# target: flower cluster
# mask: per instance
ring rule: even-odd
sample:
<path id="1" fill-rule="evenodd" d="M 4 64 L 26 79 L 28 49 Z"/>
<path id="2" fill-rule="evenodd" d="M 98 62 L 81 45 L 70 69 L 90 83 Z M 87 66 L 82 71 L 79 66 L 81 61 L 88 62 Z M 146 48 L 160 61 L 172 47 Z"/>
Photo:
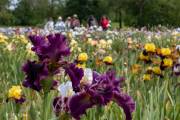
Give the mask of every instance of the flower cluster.
<path id="1" fill-rule="evenodd" d="M 95 48 L 95 51 L 93 53 L 96 57 L 97 55 L 96 60 L 98 64 L 97 65 L 100 63 L 104 63 L 103 62 L 108 64 L 112 64 L 111 56 L 108 54 L 112 53 L 110 51 L 112 50 L 111 46 L 112 48 L 112 40 L 110 39 L 107 40 L 103 39 L 93 40 L 92 38 L 88 38 L 87 41 L 88 45 L 89 44 Z M 108 62 L 106 62 L 107 60 L 108 58 Z M 106 59 L 105 61 L 103 60 Z"/>
<path id="2" fill-rule="evenodd" d="M 15 42 L 20 42 L 24 44 L 27 44 L 28 42 L 28 40 L 25 35 L 15 35 L 12 37 L 12 41 Z"/>
<path id="3" fill-rule="evenodd" d="M 169 49 L 171 48 L 157 48 L 154 43 L 146 43 L 144 47 L 143 52 L 141 52 L 139 56 L 139 60 L 144 61 L 146 63 L 152 64 L 150 65 L 152 66 L 148 66 L 146 70 L 146 72 L 143 77 L 144 80 L 150 80 L 152 79 L 152 75 L 157 75 L 161 77 L 163 77 L 164 74 L 163 74 L 166 69 L 170 68 L 174 68 L 174 70 L 173 72 L 177 75 L 179 71 L 179 65 L 178 60 L 179 56 L 178 52 L 178 48 L 176 46 L 176 50 L 175 48 Z"/>
<path id="4" fill-rule="evenodd" d="M 34 55 L 30 48 L 28 47 L 32 44 L 30 42 L 29 44 L 27 37 L 24 35 L 17 35 L 7 36 L 1 33 L 0 34 L 0 43 L 3 47 L 3 49 L 4 51 L 13 52 L 13 53 L 19 50 L 23 50 L 23 51 L 25 50 L 28 54 L 29 55 Z M 24 47 L 25 46 L 27 47 Z M 27 49 L 24 49 L 25 48 Z"/>
<path id="5" fill-rule="evenodd" d="M 0 43 L 7 44 L 7 40 L 9 38 L 1 33 L 0 34 Z"/>

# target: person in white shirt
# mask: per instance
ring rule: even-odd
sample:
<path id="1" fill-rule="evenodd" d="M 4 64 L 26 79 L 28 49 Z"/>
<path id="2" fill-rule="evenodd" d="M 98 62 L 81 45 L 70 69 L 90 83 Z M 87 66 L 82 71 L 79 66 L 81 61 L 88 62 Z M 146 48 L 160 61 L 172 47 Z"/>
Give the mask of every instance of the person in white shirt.
<path id="1" fill-rule="evenodd" d="M 49 32 L 52 32 L 54 29 L 54 22 L 52 18 L 49 18 L 49 21 L 45 24 L 44 29 Z"/>
<path id="2" fill-rule="evenodd" d="M 61 15 L 58 19 L 58 20 L 55 25 L 55 30 L 59 31 L 60 32 L 66 31 L 65 30 L 66 26 L 64 20 L 63 22 Z"/>

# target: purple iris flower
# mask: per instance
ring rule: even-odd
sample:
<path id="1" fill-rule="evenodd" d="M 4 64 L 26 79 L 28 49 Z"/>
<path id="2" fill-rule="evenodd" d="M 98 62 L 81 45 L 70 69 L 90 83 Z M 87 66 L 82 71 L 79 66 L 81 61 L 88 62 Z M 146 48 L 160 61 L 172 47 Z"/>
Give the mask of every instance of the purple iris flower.
<path id="1" fill-rule="evenodd" d="M 76 65 L 72 63 L 68 65 L 64 68 L 66 73 L 67 74 L 68 74 L 71 80 L 73 89 L 75 92 L 79 92 L 80 90 L 80 82 L 82 78 L 84 75 L 83 69 L 81 68 L 76 67 Z"/>
<path id="2" fill-rule="evenodd" d="M 25 81 L 24 79 L 23 84 L 24 87 L 28 87 L 37 91 L 40 91 L 42 87 L 41 84 L 41 80 L 45 79 L 48 75 L 48 70 L 46 64 L 42 63 L 38 63 L 35 61 L 27 61 L 27 62 L 22 68 L 23 72 L 24 71 L 26 75 Z"/>
<path id="3" fill-rule="evenodd" d="M 31 36 L 29 37 L 33 45 L 33 46 L 32 50 L 36 53 L 41 61 L 45 60 L 46 59 L 51 59 L 49 60 L 54 61 L 56 62 L 62 59 L 63 56 L 69 56 L 70 54 L 70 48 L 68 47 L 67 40 L 65 36 L 60 34 L 51 34 L 46 37 L 40 36 Z"/>
<path id="4" fill-rule="evenodd" d="M 131 114 L 135 109 L 135 103 L 131 97 L 121 92 L 121 87 L 120 85 L 124 79 L 120 78 L 117 78 L 116 75 L 115 71 L 111 70 L 106 73 L 101 75 L 97 74 L 94 75 L 94 82 L 90 85 L 85 87 L 85 89 L 78 93 L 73 96 L 69 101 L 69 109 L 71 114 L 75 119 L 79 120 L 81 115 L 85 113 L 88 108 L 91 108 L 96 105 L 106 105 L 111 101 L 112 101 L 116 102 L 119 106 L 123 108 L 124 111 L 126 116 L 126 120 L 132 120 L 132 116 Z"/>

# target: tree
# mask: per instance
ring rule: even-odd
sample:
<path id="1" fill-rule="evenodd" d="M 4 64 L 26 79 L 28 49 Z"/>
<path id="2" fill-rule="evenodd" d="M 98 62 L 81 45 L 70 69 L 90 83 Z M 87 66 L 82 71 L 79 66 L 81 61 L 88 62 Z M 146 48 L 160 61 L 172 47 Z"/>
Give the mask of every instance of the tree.
<path id="1" fill-rule="evenodd" d="M 4 10 L 4 8 L 5 10 L 9 2 L 9 0 L 0 0 L 0 11 Z"/>
<path id="2" fill-rule="evenodd" d="M 85 20 L 87 19 L 89 15 L 93 15 L 97 18 L 99 18 L 101 15 L 106 14 L 108 13 L 108 9 L 106 7 L 107 3 L 106 5 L 107 1 L 103 0 L 68 0 L 66 3 L 65 17 L 66 16 L 70 16 L 74 14 L 78 14 L 78 15 L 81 20 Z"/>
<path id="3" fill-rule="evenodd" d="M 126 7 L 126 0 L 120 0 L 112 1 L 114 0 L 109 0 L 108 3 L 110 7 L 110 11 L 111 9 L 112 13 L 115 13 L 115 20 L 118 21 L 119 25 L 119 28 L 122 28 L 123 18 L 123 13 L 125 13 L 127 5 Z"/>
<path id="4" fill-rule="evenodd" d="M 33 18 L 33 10 L 34 0 L 33 1 L 25 0 L 21 0 L 14 12 L 14 14 L 17 19 L 16 23 L 20 25 L 27 25 L 34 24 L 31 22 Z"/>
<path id="5" fill-rule="evenodd" d="M 0 0 L 0 24 L 3 25 L 11 25 L 15 22 L 14 21 L 15 18 L 12 13 L 8 8 L 8 7 L 10 3 L 10 1 L 8 0 Z"/>

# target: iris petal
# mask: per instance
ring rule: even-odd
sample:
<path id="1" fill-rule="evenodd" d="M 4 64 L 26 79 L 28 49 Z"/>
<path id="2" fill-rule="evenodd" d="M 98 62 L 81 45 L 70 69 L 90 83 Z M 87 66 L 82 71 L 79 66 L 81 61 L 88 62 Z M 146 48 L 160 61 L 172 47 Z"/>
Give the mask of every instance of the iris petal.
<path id="1" fill-rule="evenodd" d="M 132 120 L 132 113 L 135 109 L 135 103 L 131 97 L 125 94 L 120 93 L 116 92 L 114 92 L 113 100 L 121 107 L 122 107 L 124 111 L 126 116 L 126 120 Z"/>

